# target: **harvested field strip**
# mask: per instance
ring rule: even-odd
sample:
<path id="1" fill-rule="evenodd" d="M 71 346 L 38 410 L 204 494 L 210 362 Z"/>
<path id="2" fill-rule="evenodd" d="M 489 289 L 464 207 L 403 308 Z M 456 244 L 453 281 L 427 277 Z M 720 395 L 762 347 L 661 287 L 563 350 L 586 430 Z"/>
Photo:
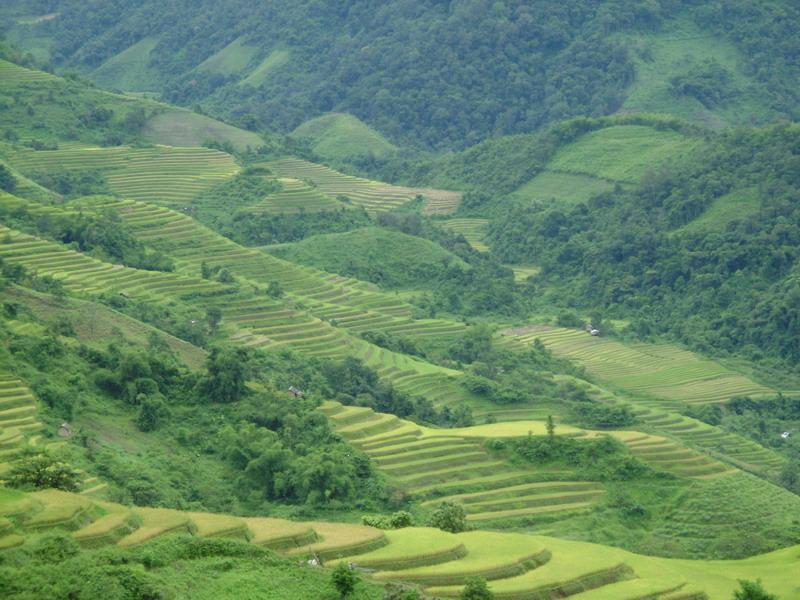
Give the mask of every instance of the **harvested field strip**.
<path id="1" fill-rule="evenodd" d="M 246 523 L 240 518 L 226 515 L 192 512 L 188 514 L 195 528 L 194 533 L 201 537 L 235 537 L 247 539 L 250 534 Z"/>
<path id="2" fill-rule="evenodd" d="M 297 523 L 280 519 L 264 518 L 247 518 L 243 520 L 249 531 L 249 539 L 251 543 L 276 550 L 301 547 L 317 541 L 317 534 L 310 525 L 303 523 Z"/>
<path id="3" fill-rule="evenodd" d="M 423 502 L 423 505 L 432 505 L 445 499 L 465 504 L 468 508 L 473 504 L 491 500 L 495 498 L 509 498 L 528 495 L 536 493 L 546 494 L 554 492 L 569 492 L 602 491 L 602 487 L 599 483 L 574 481 L 547 481 L 545 482 L 529 483 L 505 487 L 483 492 L 453 495 L 445 498 Z"/>
<path id="4" fill-rule="evenodd" d="M 371 569 L 399 570 L 440 564 L 459 559 L 465 556 L 467 552 L 463 543 L 456 535 L 438 529 L 413 527 L 404 529 L 386 531 L 387 545 L 381 548 L 359 556 L 354 561 L 359 567 Z"/>
<path id="5" fill-rule="evenodd" d="M 360 525 L 318 522 L 308 523 L 321 539 L 317 541 L 290 551 L 289 554 L 315 555 L 324 560 L 329 560 L 347 556 L 353 556 L 369 552 L 386 545 L 390 542 L 382 530 Z"/>
<path id="6" fill-rule="evenodd" d="M 491 580 L 512 577 L 546 563 L 551 558 L 545 547 L 530 536 L 518 534 L 503 534 L 479 531 L 462 533 L 456 536 L 464 545 L 467 551 L 466 555 L 460 559 L 441 564 L 395 571 L 385 571 L 377 574 L 376 578 L 382 580 L 401 580 L 429 586 L 462 584 L 467 577 L 479 576 Z"/>
<path id="7" fill-rule="evenodd" d="M 141 519 L 141 523 L 138 529 L 116 542 L 121 546 L 129 546 L 142 543 L 160 535 L 178 531 L 191 532 L 193 527 L 190 516 L 186 513 L 169 509 L 136 507 L 134 511 L 135 515 Z"/>
<path id="8" fill-rule="evenodd" d="M 58 526 L 76 529 L 81 525 L 83 520 L 88 520 L 86 513 L 93 507 L 92 502 L 83 497 L 53 489 L 30 493 L 32 499 L 41 503 L 42 508 L 24 521 L 25 529 L 38 529 Z"/>
<path id="9" fill-rule="evenodd" d="M 73 533 L 73 537 L 83 546 L 91 546 L 114 543 L 132 531 L 136 528 L 134 515 L 132 511 L 124 507 L 107 503 L 97 503 L 108 512 L 105 515 L 86 525 Z"/>

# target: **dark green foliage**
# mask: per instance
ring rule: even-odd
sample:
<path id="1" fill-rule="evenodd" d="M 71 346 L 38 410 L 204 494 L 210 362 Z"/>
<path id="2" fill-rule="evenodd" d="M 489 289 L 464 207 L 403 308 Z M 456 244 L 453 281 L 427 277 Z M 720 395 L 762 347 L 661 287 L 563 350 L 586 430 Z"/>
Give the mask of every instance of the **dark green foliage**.
<path id="1" fill-rule="evenodd" d="M 67 491 L 74 492 L 79 490 L 81 481 L 79 473 L 67 463 L 45 453 L 28 455 L 16 461 L 8 476 L 8 483 L 14 487 L 31 488 L 36 489 L 55 488 Z"/>
<path id="2" fill-rule="evenodd" d="M 632 456 L 622 443 L 608 436 L 593 440 L 578 440 L 562 436 L 537 436 L 529 435 L 525 438 L 508 441 L 493 445 L 507 451 L 510 457 L 521 459 L 526 462 L 538 465 L 565 465 L 575 469 L 579 476 L 592 480 L 612 481 L 616 480 L 627 481 L 651 475 L 650 469 L 640 461 Z"/>
<path id="3" fill-rule="evenodd" d="M 800 239 L 795 224 L 800 218 L 794 192 L 800 184 L 797 152 L 800 127 L 778 126 L 770 128 L 726 134 L 703 147 L 685 162 L 648 178 L 632 192 L 618 190 L 570 208 L 527 207 L 509 210 L 490 224 L 489 231 L 493 249 L 504 261 L 541 264 L 544 273 L 538 279 L 550 302 L 603 310 L 604 315 L 632 317 L 631 331 L 641 336 L 668 334 L 699 349 L 741 354 L 751 359 L 778 358 L 796 364 L 800 354 L 796 266 L 800 253 Z M 703 213 L 716 200 L 733 191 L 757 187 L 762 209 L 727 224 L 724 228 L 679 229 Z"/>
<path id="4" fill-rule="evenodd" d="M 338 400 L 347 405 L 366 406 L 378 411 L 445 427 L 457 427 L 472 425 L 472 416 L 469 407 L 461 405 L 452 410 L 448 407 L 438 410 L 424 397 L 412 398 L 396 389 L 389 384 L 380 381 L 377 372 L 363 364 L 360 359 L 349 357 L 343 361 L 326 363 L 322 368 L 328 385 Z"/>
<path id="5" fill-rule="evenodd" d="M 331 574 L 331 579 L 337 591 L 342 599 L 349 597 L 353 592 L 360 579 L 358 575 L 346 562 L 342 562 L 335 568 Z"/>
<path id="6" fill-rule="evenodd" d="M 398 529 L 414 526 L 413 517 L 408 511 L 399 511 L 387 516 L 370 516 L 366 515 L 362 517 L 362 524 L 382 529 Z"/>
<path id="7" fill-rule="evenodd" d="M 414 339 L 382 331 L 368 330 L 360 334 L 364 340 L 379 346 L 393 351 L 416 356 L 425 357 L 425 352 Z"/>
<path id="8" fill-rule="evenodd" d="M 231 223 L 220 223 L 217 227 L 220 232 L 241 244 L 257 246 L 293 242 L 318 234 L 346 232 L 373 224 L 373 222 L 367 213 L 360 209 L 341 209 L 339 210 L 291 214 L 249 213 L 244 211 L 234 214 Z"/>
<path id="9" fill-rule="evenodd" d="M 731 0 L 710 4 L 664 0 L 632 4 L 621 0 L 530 3 L 518 0 L 495 3 L 472 0 L 454 8 L 438 2 L 376 6 L 364 0 L 319 3 L 299 2 L 289 9 L 274 0 L 255 5 L 238 0 L 196 2 L 190 7 L 139 0 L 134 5 L 106 4 L 101 16 L 76 2 L 46 29 L 55 37 L 53 52 L 57 63 L 91 70 L 146 35 L 160 35 L 150 65 L 166 83 L 165 98 L 188 106 L 200 101 L 211 111 L 226 115 L 247 127 L 258 126 L 288 132 L 310 118 L 329 111 L 351 112 L 395 140 L 433 147 L 464 147 L 492 136 L 526 132 L 571 116 L 611 114 L 619 108 L 635 75 L 625 35 L 657 28 L 673 19 L 689 19 L 738 47 L 746 69 L 769 90 L 767 101 L 776 112 L 790 118 L 797 117 L 797 86 L 798 12 L 792 3 Z M 259 88 L 242 84 L 240 75 L 198 71 L 195 67 L 240 35 L 261 50 L 244 72 L 249 73 L 275 47 L 291 47 L 289 64 L 276 69 Z M 118 27 L 129 33 L 125 36 L 113 35 Z"/>
<path id="10" fill-rule="evenodd" d="M 246 394 L 246 379 L 249 374 L 247 350 L 240 348 L 213 348 L 207 360 L 207 376 L 200 381 L 200 391 L 212 401 L 226 403 L 237 401 Z"/>
<path id="11" fill-rule="evenodd" d="M 162 536 L 146 544 L 132 548 L 105 547 L 100 549 L 79 551 L 77 544 L 68 534 L 47 535 L 20 548 L 4 552 L 0 573 L 0 588 L 8 600 L 29 600 L 35 598 L 67 598 L 79 600 L 165 600 L 173 598 L 190 598 L 204 600 L 231 596 L 291 600 L 307 600 L 311 598 L 333 598 L 337 592 L 326 570 L 298 567 L 295 561 L 241 541 L 221 539 L 206 539 L 180 535 Z M 355 597 L 361 600 L 377 600 L 381 598 L 382 586 L 363 581 L 357 587 Z"/>
<path id="12" fill-rule="evenodd" d="M 55 216 L 45 215 L 38 215 L 24 207 L 16 207 L 12 209 L 4 208 L 0 209 L 0 214 L 7 225 L 43 237 L 70 245 L 75 249 L 89 254 L 101 260 L 147 270 L 172 271 L 174 267 L 172 260 L 159 252 L 151 250 L 132 235 L 115 211 L 108 211 L 98 215 L 81 213 L 77 214 L 62 213 Z"/>
<path id="13" fill-rule="evenodd" d="M 140 407 L 136 422 L 139 429 L 144 432 L 150 432 L 156 430 L 160 424 L 161 420 L 168 414 L 168 410 L 164 401 L 161 397 L 150 397 L 143 395 L 137 403 Z"/>
<path id="14" fill-rule="evenodd" d="M 95 170 L 66 170 L 60 172 L 54 171 L 30 173 L 30 178 L 41 185 L 58 193 L 67 198 L 72 198 L 97 194 L 109 194 L 110 190 L 103 174 Z"/>
<path id="15" fill-rule="evenodd" d="M 453 533 L 464 532 L 467 528 L 466 512 L 463 505 L 450 501 L 443 501 L 437 507 L 431 516 L 428 523 L 429 526 Z"/>
<path id="16" fill-rule="evenodd" d="M 7 191 L 5 192 L 13 193 L 16 187 L 17 183 L 16 179 L 9 169 L 4 165 L 0 163 L 0 190 Z"/>
<path id="17" fill-rule="evenodd" d="M 763 587 L 760 580 L 752 581 L 744 580 L 740 580 L 740 589 L 734 592 L 733 600 L 778 600 L 778 596 L 768 593 Z"/>
<path id="18" fill-rule="evenodd" d="M 731 76 L 724 67 L 715 61 L 711 60 L 702 65 L 696 66 L 685 74 L 675 77 L 671 81 L 672 89 L 678 94 L 693 97 L 708 108 L 712 108 L 728 99 L 732 93 Z"/>
<path id="19" fill-rule="evenodd" d="M 470 577 L 466 579 L 464 588 L 459 596 L 459 600 L 493 600 L 494 596 L 489 589 L 486 580 L 480 577 Z"/>

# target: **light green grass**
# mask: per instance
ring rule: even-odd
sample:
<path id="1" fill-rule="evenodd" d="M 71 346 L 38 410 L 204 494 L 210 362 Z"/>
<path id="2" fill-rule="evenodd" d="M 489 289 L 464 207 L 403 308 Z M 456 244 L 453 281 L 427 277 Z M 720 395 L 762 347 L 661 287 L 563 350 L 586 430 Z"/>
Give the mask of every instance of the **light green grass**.
<path id="1" fill-rule="evenodd" d="M 667 22 L 664 28 L 657 32 L 639 32 L 625 35 L 632 49 L 631 55 L 635 63 L 636 76 L 620 112 L 651 112 L 675 115 L 705 126 L 717 127 L 730 126 L 747 126 L 767 120 L 771 116 L 762 86 L 741 69 L 746 60 L 730 41 L 702 30 L 688 19 L 676 19 Z M 676 94 L 672 91 L 670 82 L 673 77 L 685 74 L 693 67 L 704 63 L 712 59 L 725 68 L 731 76 L 736 90 L 735 96 L 727 102 L 709 109 L 694 98 Z"/>
<path id="2" fill-rule="evenodd" d="M 671 160 L 687 156 L 700 142 L 675 131 L 660 131 L 651 127 L 635 125 L 623 125 L 604 128 L 589 133 L 560 149 L 547 166 L 548 170 L 577 174 L 584 174 L 612 181 L 632 183 L 638 182 L 646 173 L 657 170 L 659 166 Z"/>
<path id="3" fill-rule="evenodd" d="M 265 83 L 272 72 L 279 68 L 288 62 L 290 57 L 290 51 L 283 49 L 276 49 L 266 56 L 262 61 L 246 78 L 241 81 L 241 84 L 248 85 L 255 87 L 259 87 Z"/>
<path id="4" fill-rule="evenodd" d="M 209 57 L 196 67 L 197 71 L 226 75 L 226 76 L 238 74 L 246 68 L 258 52 L 258 47 L 246 44 L 240 36 L 216 53 Z"/>
<path id="5" fill-rule="evenodd" d="M 588 175 L 554 172 L 545 170 L 513 192 L 513 196 L 529 202 L 535 202 L 550 205 L 568 206 L 588 201 L 591 197 L 614 188 L 614 184 L 602 179 Z"/>
<path id="6" fill-rule="evenodd" d="M 244 130 L 203 115 L 180 109 L 171 109 L 156 115 L 147 120 L 141 135 L 152 142 L 169 146 L 186 147 L 197 147 L 211 141 L 222 143 L 230 143 L 236 150 L 243 151 L 249 147 L 253 149 L 263 146 L 264 142 L 258 134 Z"/>
<path id="7" fill-rule="evenodd" d="M 276 254 L 290 261 L 315 267 L 327 271 L 355 277 L 390 287 L 427 287 L 432 280 L 444 272 L 445 264 L 463 269 L 469 268 L 460 258 L 434 242 L 402 233 L 375 227 L 370 227 L 344 233 L 318 235 L 293 244 L 282 245 Z"/>
<path id="8" fill-rule="evenodd" d="M 745 218 L 757 212 L 761 206 L 758 190 L 754 188 L 748 188 L 735 191 L 717 198 L 710 207 L 698 217 L 677 231 L 681 233 L 691 233 L 705 231 L 724 231 L 727 224 L 735 220 Z"/>
<path id="9" fill-rule="evenodd" d="M 386 139 L 383 135 L 352 115 L 343 113 L 329 113 L 305 122 L 291 133 L 291 137 L 308 142 L 315 154 L 327 160 L 346 160 L 352 158 L 363 158 L 371 156 L 382 158 L 398 149 Z"/>
<path id="10" fill-rule="evenodd" d="M 149 65 L 150 55 L 158 42 L 158 37 L 145 37 L 130 47 L 110 58 L 99 67 L 89 74 L 90 79 L 100 86 L 111 89 L 140 92 L 153 92 L 159 90 L 162 84 L 161 76 L 157 70 Z"/>

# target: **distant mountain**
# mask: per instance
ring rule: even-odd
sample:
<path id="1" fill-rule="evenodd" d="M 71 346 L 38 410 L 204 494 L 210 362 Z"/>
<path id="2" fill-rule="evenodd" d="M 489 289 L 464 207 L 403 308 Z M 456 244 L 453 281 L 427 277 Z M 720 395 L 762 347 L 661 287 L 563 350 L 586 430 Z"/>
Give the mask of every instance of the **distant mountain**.
<path id="1" fill-rule="evenodd" d="M 795 58 L 800 50 L 800 9 L 795 2 L 732 0 L 700 4 L 686 0 L 633 0 L 458 1 L 379 2 L 374 0 L 313 1 L 180 0 L 168 3 L 148 0 L 90 2 L 74 0 L 12 1 L 0 11 L 9 23 L 8 39 L 59 68 L 76 68 L 103 85 L 130 91 L 159 92 L 168 101 L 185 105 L 201 104 L 208 111 L 246 126 L 288 133 L 308 120 L 330 112 L 350 113 L 398 144 L 441 149 L 462 148 L 493 136 L 533 131 L 545 125 L 574 116 L 598 116 L 621 112 L 669 112 L 711 127 L 758 124 L 798 116 L 800 71 Z"/>

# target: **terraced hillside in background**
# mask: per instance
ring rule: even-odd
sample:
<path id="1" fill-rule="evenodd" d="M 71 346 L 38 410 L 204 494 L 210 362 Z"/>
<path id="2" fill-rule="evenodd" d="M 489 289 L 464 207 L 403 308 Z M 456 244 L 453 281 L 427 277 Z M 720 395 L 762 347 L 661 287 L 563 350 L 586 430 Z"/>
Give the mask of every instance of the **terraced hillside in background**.
<path id="1" fill-rule="evenodd" d="M 659 406 L 658 398 L 674 401 L 696 404 L 725 402 L 735 396 L 746 395 L 757 397 L 773 393 L 773 390 L 719 364 L 676 346 L 645 344 L 626 345 L 608 338 L 590 336 L 586 331 L 545 326 L 532 326 L 505 331 L 506 335 L 511 335 L 528 344 L 538 339 L 555 353 L 575 360 L 591 373 L 617 387 L 653 397 L 653 406 Z"/>
<path id="2" fill-rule="evenodd" d="M 463 235 L 464 237 L 474 249 L 480 252 L 487 252 L 489 249 L 484 241 L 485 233 L 485 228 L 489 221 L 487 219 L 473 218 L 455 218 L 438 222 L 441 226 L 455 233 Z"/>
<path id="3" fill-rule="evenodd" d="M 457 501 L 467 506 L 468 520 L 495 525 L 507 525 L 521 519 L 528 523 L 589 508 L 603 495 L 602 485 L 595 482 L 576 481 L 569 470 L 540 470 L 512 466 L 482 445 L 488 439 L 545 434 L 545 421 L 525 420 L 452 429 L 432 429 L 363 407 L 346 407 L 334 402 L 327 402 L 319 409 L 329 417 L 338 433 L 365 451 L 399 488 L 430 506 L 444 499 Z M 608 434 L 625 444 L 635 456 L 655 469 L 683 478 L 704 480 L 733 474 L 735 469 L 668 438 L 634 431 L 595 432 L 559 424 L 557 434 L 580 439 L 589 439 Z"/>
<path id="4" fill-rule="evenodd" d="M 288 178 L 280 178 L 281 190 L 268 196 L 262 200 L 248 206 L 246 211 L 256 213 L 274 213 L 279 214 L 305 212 L 319 212 L 331 210 L 340 210 L 354 208 L 351 204 L 346 203 L 322 192 L 318 189 L 301 180 Z"/>
<path id="5" fill-rule="evenodd" d="M 357 337 L 361 331 L 379 329 L 413 338 L 432 336 L 439 338 L 457 335 L 465 329 L 462 323 L 432 319 L 413 320 L 410 316 L 410 306 L 393 296 L 376 291 L 366 284 L 286 262 L 259 251 L 244 248 L 210 231 L 189 217 L 167 209 L 130 201 L 94 198 L 74 205 L 85 210 L 115 208 L 141 238 L 175 257 L 183 274 L 139 270 L 103 262 L 59 244 L 5 228 L 0 229 L 6 240 L 0 247 L 0 258 L 62 281 L 67 289 L 80 293 L 115 292 L 134 298 L 180 301 L 187 294 L 193 294 L 193 303 L 202 307 L 213 306 L 221 309 L 233 341 L 251 347 L 290 349 L 313 356 L 336 358 L 351 356 L 360 358 L 399 389 L 414 395 L 423 394 L 436 405 L 452 404 L 471 397 L 458 380 L 460 372 L 431 364 L 419 359 L 380 348 Z M 257 286 L 265 286 L 274 281 L 280 283 L 287 292 L 287 299 L 278 300 L 250 291 L 236 293 L 236 288 L 198 277 L 203 263 L 228 269 L 238 277 Z M 52 214 L 60 209 L 43 206 L 39 210 Z"/>
<path id="6" fill-rule="evenodd" d="M 187 206 L 195 195 L 235 175 L 240 170 L 233 158 L 226 153 L 206 148 L 177 148 L 166 146 L 156 146 L 149 148 L 116 147 L 110 148 L 73 146 L 57 150 L 47 151 L 23 150 L 14 152 L 9 161 L 16 168 L 25 173 L 97 170 L 103 174 L 113 192 L 124 197 L 180 207 Z"/>
<path id="7" fill-rule="evenodd" d="M 587 369 L 592 374 L 616 388 L 634 394 L 627 396 L 617 396 L 595 388 L 588 390 L 597 400 L 612 404 L 621 402 L 630 406 L 646 429 L 751 472 L 761 474 L 774 473 L 786 460 L 775 452 L 745 438 L 678 413 L 681 403 L 707 404 L 724 402 L 739 394 L 758 398 L 776 392 L 720 364 L 675 346 L 644 344 L 627 345 L 608 338 L 590 336 L 586 331 L 537 325 L 503 331 L 508 342 L 529 344 L 537 338 L 556 354 L 569 358 Z M 637 454 L 661 455 L 666 460 L 669 456 L 662 442 L 644 442 L 632 451 Z"/>
<path id="8" fill-rule="evenodd" d="M 44 490 L 27 494 L 0 487 L 0 550 L 36 543 L 46 532 L 67 532 L 85 549 L 113 545 L 130 548 L 167 535 L 188 535 L 204 538 L 224 537 L 300 558 L 318 557 L 328 568 L 345 559 L 377 581 L 400 581 L 419 586 L 437 597 L 457 597 L 469 576 L 485 577 L 497 599 L 570 597 L 576 600 L 626 599 L 691 600 L 727 598 L 738 585 L 737 580 L 761 578 L 771 591 L 789 598 L 798 588 L 785 574 L 799 568 L 798 546 L 740 561 L 691 561 L 642 556 L 611 547 L 531 535 L 477 531 L 454 534 L 435 529 L 414 527 L 387 531 L 357 525 L 319 522 L 297 522 L 267 517 L 243 518 L 220 514 L 189 512 L 155 508 L 129 507 L 56 490 Z"/>
<path id="9" fill-rule="evenodd" d="M 527 202 L 568 206 L 588 201 L 592 196 L 613 190 L 616 185 L 624 187 L 637 183 L 648 173 L 657 170 L 660 166 L 685 159 L 701 142 L 697 139 L 672 130 L 658 130 L 652 127 L 639 125 L 615 125 L 592 131 L 561 147 L 547 164 L 542 172 L 513 192 L 512 197 Z"/>
<path id="10" fill-rule="evenodd" d="M 253 347 L 273 348 L 282 347 L 313 355 L 337 358 L 352 356 L 360 358 L 399 389 L 415 395 L 424 394 L 436 405 L 450 404 L 469 398 L 467 391 L 457 380 L 461 372 L 431 364 L 416 358 L 386 350 L 365 342 L 356 336 L 363 331 L 380 330 L 412 338 L 435 337 L 440 340 L 458 335 L 466 329 L 462 323 L 437 319 L 412 319 L 410 306 L 394 295 L 380 292 L 368 284 L 288 262 L 254 249 L 245 248 L 213 232 L 187 216 L 168 209 L 135 202 L 96 199 L 82 204 L 86 209 L 114 208 L 141 239 L 174 257 L 182 274 L 199 274 L 203 262 L 212 267 L 224 268 L 243 280 L 263 287 L 275 281 L 286 291 L 286 299 L 274 300 L 262 294 L 252 297 L 233 295 L 217 300 L 215 305 L 222 309 L 225 321 L 235 324 L 240 331 L 234 341 Z"/>
<path id="11" fill-rule="evenodd" d="M 455 211 L 462 195 L 457 192 L 431 189 L 400 187 L 343 174 L 324 166 L 296 158 L 287 158 L 265 164 L 278 176 L 311 181 L 323 192 L 334 197 L 345 196 L 356 206 L 360 206 L 373 213 L 391 210 L 408 203 L 419 195 L 425 197 L 424 214 L 447 214 Z"/>

